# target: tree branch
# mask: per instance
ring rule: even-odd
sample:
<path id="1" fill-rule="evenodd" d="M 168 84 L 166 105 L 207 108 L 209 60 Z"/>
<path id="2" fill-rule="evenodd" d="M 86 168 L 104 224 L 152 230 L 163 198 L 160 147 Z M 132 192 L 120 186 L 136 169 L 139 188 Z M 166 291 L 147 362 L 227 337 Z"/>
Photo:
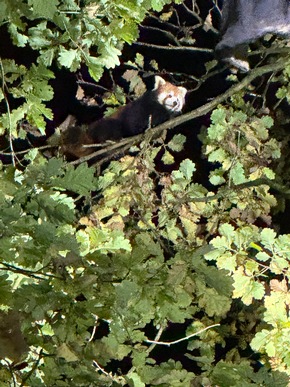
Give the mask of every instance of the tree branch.
<path id="1" fill-rule="evenodd" d="M 190 335 L 174 341 L 170 342 L 166 342 L 149 340 L 145 340 L 146 343 L 150 343 L 152 344 L 169 346 L 177 344 L 183 341 L 188 340 L 193 337 L 198 335 L 209 329 L 219 326 L 221 325 L 219 324 L 216 324 L 209 326 L 197 332 Z"/>
<path id="2" fill-rule="evenodd" d="M 81 158 L 72 162 L 72 164 L 77 165 L 81 163 L 106 154 L 111 153 L 111 158 L 115 158 L 115 155 L 126 150 L 143 140 L 148 135 L 154 138 L 160 133 L 165 130 L 172 129 L 186 122 L 202 116 L 210 112 L 219 105 L 238 92 L 242 90 L 250 84 L 256 78 L 270 72 L 276 72 L 282 70 L 289 62 L 289 60 L 282 59 L 277 62 L 254 69 L 239 82 L 231 87 L 225 92 L 202 106 L 197 108 L 192 111 L 169 120 L 153 128 L 146 129 L 146 132 L 138 135 L 123 139 L 113 144 L 105 145 L 99 150 L 87 156 Z M 107 155 L 106 160 L 110 159 Z M 113 154 L 112 151 L 116 151 Z"/>
<path id="3" fill-rule="evenodd" d="M 252 82 L 256 78 L 270 72 L 282 70 L 290 62 L 284 59 L 276 62 L 272 64 L 263 66 L 252 70 L 245 78 L 238 83 L 229 88 L 228 90 L 211 101 L 196 109 L 190 112 L 174 118 L 154 128 L 148 130 L 155 132 L 160 132 L 166 129 L 171 129 L 183 123 L 207 114 L 220 104 L 236 93 L 242 90 Z"/>

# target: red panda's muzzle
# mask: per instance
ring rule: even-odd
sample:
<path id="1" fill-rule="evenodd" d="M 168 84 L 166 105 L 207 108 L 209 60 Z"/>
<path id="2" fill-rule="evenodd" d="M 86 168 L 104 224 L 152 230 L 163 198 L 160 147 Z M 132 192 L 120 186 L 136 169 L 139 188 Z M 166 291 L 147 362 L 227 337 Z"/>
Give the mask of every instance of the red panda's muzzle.
<path id="1" fill-rule="evenodd" d="M 184 100 L 182 100 L 178 97 L 169 95 L 168 97 L 167 95 L 163 101 L 163 104 L 166 109 L 173 112 L 180 112 L 182 109 L 184 104 Z"/>

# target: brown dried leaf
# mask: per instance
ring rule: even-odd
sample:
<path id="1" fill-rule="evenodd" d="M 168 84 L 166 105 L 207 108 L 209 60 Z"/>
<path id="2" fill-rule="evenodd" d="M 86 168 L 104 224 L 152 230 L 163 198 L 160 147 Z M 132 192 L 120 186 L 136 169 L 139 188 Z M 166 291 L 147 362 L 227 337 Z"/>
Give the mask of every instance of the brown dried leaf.
<path id="1" fill-rule="evenodd" d="M 288 288 L 286 280 L 284 278 L 282 281 L 276 280 L 278 279 L 274 279 L 270 281 L 270 286 L 273 291 L 286 293 L 288 292 Z"/>

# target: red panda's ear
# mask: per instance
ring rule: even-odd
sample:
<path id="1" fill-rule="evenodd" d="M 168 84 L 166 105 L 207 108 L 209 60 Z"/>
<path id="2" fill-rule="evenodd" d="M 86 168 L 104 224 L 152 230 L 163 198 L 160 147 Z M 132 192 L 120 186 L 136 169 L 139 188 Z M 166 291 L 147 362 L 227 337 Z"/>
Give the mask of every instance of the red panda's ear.
<path id="1" fill-rule="evenodd" d="M 153 90 L 155 90 L 159 88 L 161 86 L 165 84 L 166 84 L 166 82 L 163 78 L 159 76 L 155 76 L 155 81 Z"/>
<path id="2" fill-rule="evenodd" d="M 178 88 L 181 93 L 183 97 L 184 98 L 187 92 L 187 89 L 183 87 L 179 86 Z"/>

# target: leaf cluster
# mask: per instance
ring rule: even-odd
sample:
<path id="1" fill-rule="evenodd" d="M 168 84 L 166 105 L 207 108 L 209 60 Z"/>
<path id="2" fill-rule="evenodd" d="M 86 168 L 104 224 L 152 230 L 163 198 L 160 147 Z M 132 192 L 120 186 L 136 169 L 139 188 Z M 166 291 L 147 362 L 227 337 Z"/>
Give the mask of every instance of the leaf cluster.
<path id="1" fill-rule="evenodd" d="M 1 17 L 0 22 L 4 24 L 8 23 L 8 30 L 15 45 L 19 47 L 29 46 L 34 50 L 38 51 L 39 55 L 37 61 L 49 68 L 55 59 L 60 65 L 75 71 L 84 61 L 96 79 L 100 77 L 104 66 L 108 68 L 113 67 L 118 64 L 122 46 L 125 42 L 132 43 L 137 37 L 138 33 L 137 26 L 144 18 L 149 9 L 160 11 L 168 1 L 164 0 L 154 1 L 143 0 L 137 3 L 133 1 L 128 2 L 88 1 L 80 2 L 73 0 L 52 0 L 49 5 L 43 0 L 20 1 L 16 8 L 14 4 L 8 1 L 1 2 Z"/>
<path id="2" fill-rule="evenodd" d="M 8 0 L 3 0 L 0 6 L 0 25 L 3 29 L 7 29 L 13 44 L 18 47 L 27 49 L 22 55 L 31 56 L 31 65 L 17 64 L 12 59 L 0 58 L 0 103 L 2 102 L 6 113 L 2 115 L 0 122 L 0 135 L 7 133 L 11 143 L 14 138 L 25 138 L 26 134 L 23 125 L 26 121 L 43 135 L 45 130 L 45 119 L 53 120 L 52 112 L 44 104 L 53 97 L 53 91 L 48 82 L 53 76 L 53 72 L 48 69 L 57 67 L 67 69 L 74 72 L 78 70 L 82 63 L 86 65 L 93 79 L 99 80 L 103 73 L 104 68 L 110 69 L 120 64 L 119 58 L 124 44 L 131 43 L 138 38 L 138 26 L 144 18 L 149 9 L 160 11 L 164 5 L 170 2 L 169 0 L 148 1 L 150 0 L 113 2 L 104 0 L 98 1 L 54 0 L 48 4 L 45 0 L 18 1 L 17 5 Z M 36 61 L 34 58 L 36 51 Z"/>
<path id="3" fill-rule="evenodd" d="M 250 167 L 250 157 L 243 149 L 238 155 L 247 179 L 243 184 L 221 184 L 213 193 L 195 181 L 196 164 L 185 158 L 173 172 L 157 172 L 156 159 L 161 152 L 163 162 L 172 162 L 185 144 L 185 135 L 177 134 L 167 142 L 164 137 L 153 143 L 151 137 L 146 135 L 136 151 L 110 163 L 100 176 L 94 177 L 95 170 L 83 163 L 75 167 L 55 158 L 48 160 L 34 152 L 27 156 L 28 164 L 22 171 L 11 166 L 0 171 L 3 184 L 1 194 L 1 241 L 0 248 L 1 266 L 5 273 L 1 278 L 2 311 L 18 310 L 29 349 L 26 359 L 27 365 L 21 373 L 12 373 L 19 383 L 33 385 L 100 385 L 163 385 L 190 386 L 193 380 L 204 386 L 211 384 L 237 386 L 241 383 L 270 385 L 275 378 L 284 387 L 288 368 L 288 355 L 284 347 L 288 333 L 288 236 L 278 236 L 269 228 L 261 229 L 254 224 L 258 218 L 266 219 L 276 201 L 265 184 L 256 186 Z M 267 118 L 245 117 L 238 112 L 230 123 L 226 119 L 227 108 L 220 107 L 212 114 L 212 125 L 203 137 L 207 149 L 217 150 L 229 136 L 233 143 L 240 141 L 240 136 L 230 137 L 230 129 L 235 130 L 237 120 L 244 120 L 243 133 L 251 132 L 254 123 L 261 126 L 262 138 L 257 137 L 256 152 L 260 151 L 260 159 L 276 159 L 278 146 L 271 148 L 268 142 Z M 183 337 L 198 335 L 193 339 L 189 339 L 182 351 L 193 367 L 189 370 L 175 356 L 174 346 L 169 347 L 167 358 L 158 362 L 158 344 L 167 335 L 180 338 L 180 331 L 173 333 L 170 327 L 183 326 Z M 239 319 L 250 322 L 253 332 L 245 325 L 238 339 L 239 345 L 231 350 L 224 359 L 216 363 L 216 348 L 226 346 L 228 338 L 237 335 L 238 323 L 228 324 L 236 299 L 240 299 L 246 308 L 239 311 Z M 264 355 L 265 368 L 255 374 L 250 363 L 241 353 L 250 347 Z M 227 160 L 231 155 L 225 153 L 225 163 L 219 159 L 226 180 L 230 175 Z M 126 361 L 127 369 L 117 374 L 114 362 L 120 366 Z M 247 309 L 256 302 L 259 306 L 253 315 Z M 228 135 L 218 137 L 213 128 L 222 133 L 226 127 Z M 222 326 L 201 332 L 206 328 L 218 323 Z M 99 193 L 92 203 L 90 197 L 92 191 Z"/>
<path id="4" fill-rule="evenodd" d="M 280 157 L 280 144 L 273 138 L 269 138 L 269 133 L 268 129 L 273 126 L 273 119 L 267 115 L 263 115 L 259 117 L 255 115 L 250 105 L 245 104 L 239 106 L 225 107 L 221 106 L 212 113 L 211 118 L 212 122 L 207 131 L 207 138 L 204 142 L 205 146 L 205 152 L 210 162 L 221 164 L 220 167 L 211 172 L 210 181 L 213 185 L 218 185 L 228 180 L 235 185 L 263 177 L 271 179 L 275 177 L 274 173 L 268 168 L 272 160 Z"/>
<path id="5" fill-rule="evenodd" d="M 289 337 L 289 235 L 277 235 L 271 227 L 271 211 L 278 202 L 267 183 L 275 178 L 275 161 L 281 157 L 281 143 L 269 135 L 276 122 L 264 111 L 256 111 L 241 91 L 211 113 L 211 125 L 202 132 L 203 152 L 213 166 L 206 185 L 198 183 L 195 175 L 199 165 L 189 156 L 177 163 L 177 154 L 184 150 L 186 136 L 180 133 L 167 139 L 166 133 L 157 140 L 150 130 L 136 146 L 120 159 L 114 161 L 96 178 L 95 168 L 82 164 L 75 166 L 57 158 L 46 159 L 35 149 L 26 154 L 23 167 L 7 166 L 1 168 L 0 215 L 0 309 L 1 385 L 40 386 L 194 386 L 287 386 L 290 372 Z M 48 83 L 54 74 L 48 69 L 54 62 L 73 71 L 85 62 L 93 78 L 100 79 L 103 69 L 117 66 L 124 42 L 130 43 L 137 37 L 137 26 L 150 8 L 159 11 L 167 1 L 96 1 L 52 0 L 49 5 L 43 0 L 18 1 L 18 6 L 6 0 L 0 4 L 0 22 L 7 27 L 15 46 L 31 48 L 37 52 L 37 62 L 28 67 L 3 58 L 0 63 L 2 86 L 0 97 L 6 109 L 0 120 L 1 134 L 7 132 L 9 139 L 26 137 L 21 123 L 26 119 L 43 133 L 45 128 L 43 117 L 53 118 L 44 104 L 54 95 Z M 287 99 L 287 67 L 279 79 L 282 85 L 276 96 Z M 108 97 L 110 104 L 124 102 L 124 93 L 116 87 L 116 94 Z M 131 91 L 135 90 L 135 78 L 126 73 Z M 261 369 L 252 358 L 252 354 L 260 356 Z M 11 98 L 19 102 L 17 109 L 11 109 Z M 157 163 L 163 163 L 171 172 L 164 172 Z M 144 66 L 139 55 L 135 64 Z M 165 344 L 168 351 L 159 350 Z M 16 366 L 23 359 L 22 368 Z"/>
<path id="6" fill-rule="evenodd" d="M 245 190 L 248 201 L 257 196 L 258 187 L 233 187 L 229 192 L 222 186 L 215 194 L 194 182 L 195 164 L 189 159 L 182 160 L 178 169 L 168 173 L 156 172 L 156 156 L 160 153 L 174 155 L 184 147 L 184 135 L 178 134 L 168 142 L 158 141 L 153 147 L 146 137 L 140 145 L 138 155 L 128 155 L 117 161 L 113 161 L 98 178 L 94 178 L 94 170 L 83 164 L 75 168 L 55 159 L 47 161 L 37 155 L 23 173 L 11 167 L 3 170 L 3 179 L 6 183 L 2 201 L 4 245 L 1 251 L 2 265 L 10 274 L 3 278 L 3 293 L 13 295 L 6 300 L 5 309 L 16 308 L 24 317 L 23 330 L 31 350 L 27 359 L 29 365 L 19 377 L 32 385 L 45 384 L 79 385 L 95 384 L 106 385 L 189 385 L 198 375 L 203 386 L 213 382 L 223 385 L 238 385 L 243 378 L 250 384 L 262 380 L 265 385 L 275 378 L 275 372 L 255 374 L 251 369 L 250 363 L 242 359 L 239 348 L 233 349 L 232 358 L 239 358 L 234 371 L 229 357 L 215 365 L 216 345 L 224 346 L 228 337 L 233 334 L 234 327 L 226 325 L 200 334 L 194 341 L 189 340 L 184 352 L 193 365 L 193 371 L 186 370 L 174 357 L 174 349 L 170 348 L 167 360 L 157 363 L 154 352 L 160 336 L 170 331 L 170 324 L 185 324 L 184 336 L 197 333 L 208 326 L 225 321 L 233 306 L 233 298 L 240 298 L 245 305 L 265 299 L 266 312 L 259 311 L 255 316 L 268 324 L 255 337 L 252 333 L 243 344 L 270 355 L 274 370 L 285 371 L 287 354 L 276 351 L 274 356 L 270 346 L 264 348 L 259 336 L 267 334 L 275 340 L 278 333 L 287 328 L 287 316 L 280 313 L 273 316 L 274 295 L 265 297 L 266 271 L 279 275 L 287 273 L 288 261 L 285 255 L 286 238 L 278 237 L 270 230 L 251 225 L 239 213 L 233 216 L 232 205 L 234 197 L 238 209 Z M 87 215 L 82 211 L 82 217 L 78 215 L 80 197 L 87 197 L 92 190 L 102 193 Z M 264 205 L 267 188 L 263 186 L 257 206 L 260 215 L 268 212 L 275 199 Z M 112 361 L 129 363 L 129 369 L 120 376 L 112 368 Z M 279 295 L 284 283 L 272 282 Z M 109 327 L 105 334 L 97 332 L 103 324 Z M 226 223 L 226 219 L 235 219 L 236 227 Z M 286 312 L 287 298 L 286 291 L 283 303 Z M 286 336 L 279 336 L 282 348 Z M 216 261 L 216 267 L 207 261 Z M 226 211 L 220 212 L 220 204 Z M 278 321 L 281 328 L 276 332 Z"/>

